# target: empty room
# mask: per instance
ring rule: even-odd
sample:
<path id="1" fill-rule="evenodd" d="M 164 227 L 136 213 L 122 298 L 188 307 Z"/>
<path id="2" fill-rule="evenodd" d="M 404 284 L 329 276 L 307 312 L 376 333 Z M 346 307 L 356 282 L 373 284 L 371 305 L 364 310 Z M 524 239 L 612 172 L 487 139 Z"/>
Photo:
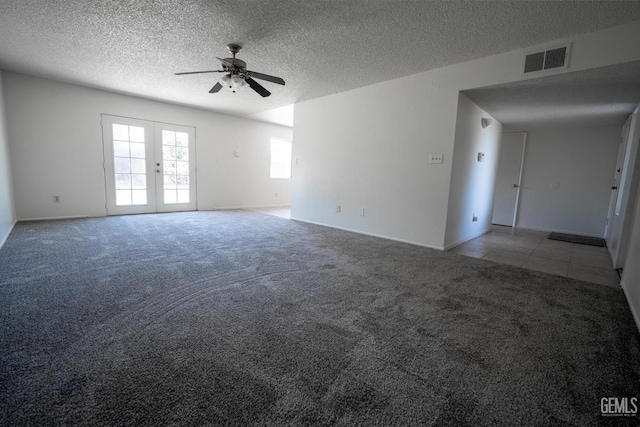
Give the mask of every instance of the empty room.
<path id="1" fill-rule="evenodd" d="M 639 425 L 640 401 L 640 1 L 504 1 L 82 0 L 2 0 L 0 12 L 0 426 L 105 425 L 315 425 L 446 426 Z"/>

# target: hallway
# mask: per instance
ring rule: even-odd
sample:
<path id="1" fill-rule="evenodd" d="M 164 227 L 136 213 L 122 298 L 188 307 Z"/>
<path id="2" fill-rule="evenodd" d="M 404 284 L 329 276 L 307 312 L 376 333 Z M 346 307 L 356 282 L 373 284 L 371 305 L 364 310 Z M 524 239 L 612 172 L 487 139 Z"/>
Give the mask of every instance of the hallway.
<path id="1" fill-rule="evenodd" d="M 612 262 L 607 248 L 577 244 L 547 239 L 549 232 L 519 229 L 513 235 L 511 227 L 499 226 L 493 226 L 493 230 L 481 236 L 464 243 L 451 249 L 452 252 L 468 256 L 562 276 L 618 288 L 620 281 L 617 271 L 613 269 Z"/>

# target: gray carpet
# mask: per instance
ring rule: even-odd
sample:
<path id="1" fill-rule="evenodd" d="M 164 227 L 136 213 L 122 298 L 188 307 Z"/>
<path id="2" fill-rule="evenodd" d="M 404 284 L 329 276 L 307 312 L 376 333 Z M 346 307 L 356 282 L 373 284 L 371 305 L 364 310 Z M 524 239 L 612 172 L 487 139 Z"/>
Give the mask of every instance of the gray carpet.
<path id="1" fill-rule="evenodd" d="M 440 426 L 628 424 L 639 419 L 605 418 L 600 414 L 601 397 L 640 397 L 639 335 L 621 290 L 395 242 L 249 212 L 193 212 L 77 220 L 18 223 L 0 253 L 0 342 L 1 354 L 0 425 L 149 425 L 436 425 Z"/>

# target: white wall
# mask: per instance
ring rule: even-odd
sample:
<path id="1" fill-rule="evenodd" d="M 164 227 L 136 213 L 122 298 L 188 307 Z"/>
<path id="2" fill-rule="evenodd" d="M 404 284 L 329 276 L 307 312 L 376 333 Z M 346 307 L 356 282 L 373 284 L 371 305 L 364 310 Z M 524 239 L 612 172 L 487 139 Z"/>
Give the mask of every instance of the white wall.
<path id="1" fill-rule="evenodd" d="M 565 129 L 536 129 L 528 131 L 525 151 L 517 226 L 519 227 L 601 237 L 604 236 L 622 125 Z"/>
<path id="2" fill-rule="evenodd" d="M 6 117 L 3 89 L 2 90 L 3 73 L 0 71 L 0 248 L 8 236 L 16 220 L 12 183 L 12 174 L 9 149 L 9 143 L 7 134 Z"/>
<path id="3" fill-rule="evenodd" d="M 365 88 L 315 100 L 296 105 L 293 157 L 299 163 L 293 167 L 292 214 L 294 218 L 441 248 L 443 242 L 446 216 L 447 187 L 441 184 L 449 181 L 452 150 L 446 144 L 446 131 L 438 130 L 427 137 L 429 128 L 440 121 L 447 121 L 452 127 L 457 107 L 455 100 L 439 105 L 425 105 L 421 100 L 432 100 L 429 87 L 421 84 L 421 79 L 414 77 L 413 85 L 405 80 L 396 80 L 377 85 L 376 90 Z M 441 164 L 427 164 L 428 154 L 444 154 L 445 162 Z M 360 207 L 365 207 L 365 216 L 359 216 Z M 341 213 L 336 213 L 336 205 L 342 205 Z M 437 224 L 432 230 L 427 224 Z"/>
<path id="4" fill-rule="evenodd" d="M 630 235 L 628 250 L 621 280 L 621 286 L 625 293 L 637 326 L 640 330 L 640 262 L 637 261 L 640 260 L 640 188 L 637 193 L 635 207 L 631 212 L 632 222 L 632 229 Z"/>
<path id="5" fill-rule="evenodd" d="M 45 218 L 75 216 L 101 216 L 106 214 L 101 119 L 101 113 L 196 127 L 197 187 L 198 208 L 202 210 L 218 208 L 284 205 L 290 204 L 290 181 L 269 179 L 270 136 L 292 139 L 292 128 L 202 110 L 164 103 L 6 72 L 3 79 L 13 175 L 17 219 Z M 53 203 L 53 195 L 61 195 L 61 203 Z M 233 155 L 236 150 L 241 154 L 238 158 Z"/>
<path id="6" fill-rule="evenodd" d="M 458 105 L 452 171 L 451 176 L 445 240 L 445 249 L 481 235 L 485 233 L 491 229 L 495 183 L 497 171 L 502 130 L 502 124 L 496 120 L 473 102 L 465 95 L 460 92 Z M 481 125 L 481 118 L 487 118 L 494 121 L 489 126 L 483 129 Z M 478 162 L 478 152 L 484 153 L 483 162 Z M 472 221 L 474 213 L 478 221 Z"/>
<path id="7" fill-rule="evenodd" d="M 520 73 L 524 49 L 476 60 L 313 100 L 296 104 L 294 120 L 294 157 L 300 162 L 294 167 L 292 193 L 292 216 L 297 219 L 408 241 L 441 249 L 445 244 L 445 232 L 456 124 L 458 93 L 463 90 L 525 79 Z M 640 39 L 640 21 L 602 31 L 577 36 L 553 43 L 572 42 L 571 72 L 640 59 L 640 51 L 632 40 Z M 444 154 L 444 164 L 432 165 L 427 162 L 431 154 Z M 358 207 L 366 207 L 365 217 L 358 217 Z M 344 207 L 338 215 L 334 208 L 338 203 Z"/>

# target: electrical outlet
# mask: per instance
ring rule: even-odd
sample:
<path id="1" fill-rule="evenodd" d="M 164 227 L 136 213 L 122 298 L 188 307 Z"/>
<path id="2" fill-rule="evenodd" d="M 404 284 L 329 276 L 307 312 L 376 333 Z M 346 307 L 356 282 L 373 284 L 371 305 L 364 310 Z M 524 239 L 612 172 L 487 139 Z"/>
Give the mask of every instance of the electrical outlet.
<path id="1" fill-rule="evenodd" d="M 472 222 L 476 222 L 478 221 L 478 217 L 476 215 L 475 217 L 475 212 L 472 216 Z"/>
<path id="2" fill-rule="evenodd" d="M 429 163 L 434 164 L 439 164 L 443 163 L 443 154 L 431 154 L 430 156 Z"/>
<path id="3" fill-rule="evenodd" d="M 276 191 L 275 193 L 275 198 L 279 197 L 278 196 L 278 194 Z"/>
<path id="4" fill-rule="evenodd" d="M 53 198 L 54 203 L 60 203 L 60 196 L 58 195 L 54 195 Z"/>
<path id="5" fill-rule="evenodd" d="M 359 208 L 359 216 L 360 216 L 364 217 L 365 215 L 365 209 L 366 208 L 363 207 Z"/>
<path id="6" fill-rule="evenodd" d="M 341 205 L 337 205 L 336 208 L 336 213 L 340 213 L 341 211 Z"/>

